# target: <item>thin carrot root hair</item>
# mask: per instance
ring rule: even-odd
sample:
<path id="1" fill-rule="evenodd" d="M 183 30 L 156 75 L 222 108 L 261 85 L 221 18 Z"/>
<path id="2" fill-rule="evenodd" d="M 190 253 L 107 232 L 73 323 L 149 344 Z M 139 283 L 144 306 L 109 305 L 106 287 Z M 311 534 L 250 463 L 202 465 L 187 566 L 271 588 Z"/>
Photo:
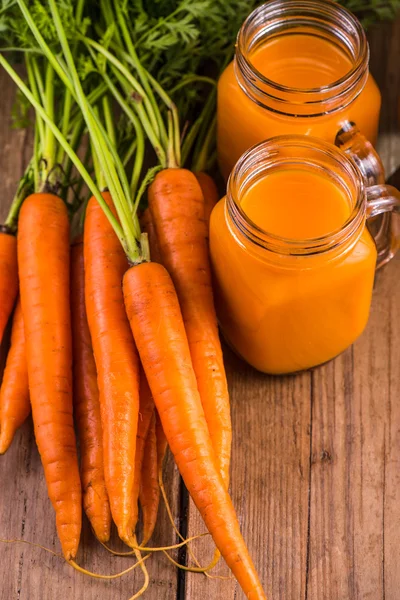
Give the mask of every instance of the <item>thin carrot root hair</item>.
<path id="1" fill-rule="evenodd" d="M 36 547 L 45 551 L 63 560 L 65 560 L 62 554 L 56 552 L 40 544 L 21 539 L 4 539 L 0 538 L 0 543 L 7 544 L 11 544 L 18 543 L 25 544 L 31 546 Z"/>
<path id="2" fill-rule="evenodd" d="M 200 537 L 204 537 L 204 534 L 185 539 L 180 532 L 175 523 L 171 508 L 166 492 L 163 480 L 162 471 L 162 463 L 159 467 L 158 479 L 161 492 L 169 520 L 174 530 L 180 539 L 184 542 L 186 542 L 189 553 L 196 566 L 196 567 L 187 566 L 177 562 L 170 556 L 166 550 L 162 550 L 173 565 L 178 568 L 185 571 L 197 573 L 204 573 L 209 579 L 232 579 L 230 577 L 211 575 L 208 572 L 216 566 L 221 556 L 218 549 L 215 550 L 213 559 L 210 564 L 204 567 L 201 566 L 194 553 L 190 547 L 189 543 Z"/>
<path id="3" fill-rule="evenodd" d="M 140 565 L 143 571 L 144 566 L 143 563 L 152 555 L 148 554 L 143 557 L 140 557 L 137 562 L 126 569 L 118 573 L 110 575 L 106 575 L 94 573 L 84 568 L 79 565 L 73 560 L 67 561 L 67 563 L 73 567 L 77 571 L 93 578 L 104 580 L 111 580 L 119 578 L 135 569 Z M 145 570 L 147 574 L 147 570 L 145 569 Z"/>
<path id="4" fill-rule="evenodd" d="M 127 552 L 120 552 L 112 550 L 106 543 L 99 541 L 100 543 L 107 551 L 116 556 L 129 556 L 133 555 L 137 551 L 142 551 L 150 553 L 162 552 L 167 551 L 178 549 L 184 546 L 190 542 L 203 537 L 211 535 L 207 532 L 185 539 L 177 544 L 161 547 L 146 547 L 137 545 L 136 541 L 129 544 L 132 550 Z"/>
<path id="5" fill-rule="evenodd" d="M 138 561 L 135 565 L 140 564 L 144 577 L 144 582 L 140 590 L 128 600 L 134 600 L 142 596 L 147 589 L 150 583 L 149 576 L 148 572 L 144 564 L 140 550 L 138 548 L 134 548 L 135 555 Z M 136 545 L 138 543 L 135 535 L 133 539 Z M 149 556 L 151 555 L 146 555 Z"/>
<path id="6" fill-rule="evenodd" d="M 80 566 L 73 560 L 66 561 L 63 555 L 52 550 L 40 544 L 21 539 L 4 539 L 0 538 L 0 543 L 8 544 L 21 543 L 41 549 L 62 560 L 63 560 L 77 571 L 93 578 L 105 580 L 111 580 L 119 578 L 132 571 L 143 564 L 147 559 L 151 557 L 151 554 L 148 554 L 143 557 L 140 556 L 137 562 L 126 569 L 116 574 L 106 575 L 94 573 Z M 134 597 L 128 600 L 133 600 L 133 598 L 140 597 L 135 595 Z"/>
<path id="7" fill-rule="evenodd" d="M 199 573 L 206 575 L 208 574 L 207 571 L 208 571 L 215 567 L 220 557 L 219 554 L 216 558 L 215 554 L 213 560 L 209 565 L 205 567 L 198 567 L 182 565 L 176 561 L 169 555 L 167 551 L 163 550 L 163 552 L 165 555 L 174 566 L 180 569 L 188 572 Z M 193 560 L 196 560 L 196 563 L 199 564 L 192 551 L 191 554 Z M 217 576 L 210 576 L 210 578 L 217 578 Z"/>

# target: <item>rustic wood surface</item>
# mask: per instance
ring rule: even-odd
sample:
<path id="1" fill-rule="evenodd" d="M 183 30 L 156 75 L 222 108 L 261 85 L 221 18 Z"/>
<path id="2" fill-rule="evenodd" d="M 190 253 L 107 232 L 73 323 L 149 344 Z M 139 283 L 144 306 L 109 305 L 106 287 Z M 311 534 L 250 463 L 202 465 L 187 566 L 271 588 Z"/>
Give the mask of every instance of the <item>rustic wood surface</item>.
<path id="1" fill-rule="evenodd" d="M 232 402 L 234 434 L 231 489 L 243 532 L 271 600 L 398 600 L 400 591 L 400 256 L 377 275 L 370 324 L 355 345 L 334 361 L 309 373 L 281 378 L 262 376 L 225 351 Z M 87 600 L 127 600 L 141 582 L 140 573 L 110 582 L 90 579 L 73 571 L 61 559 L 37 547 L 16 543 L 0 544 L 0 600 Z M 59 554 L 53 512 L 48 500 L 41 466 L 30 421 L 18 433 L 10 451 L 0 459 L 0 538 L 23 540 L 40 544 Z M 400 18 L 396 23 L 379 26 L 370 33 L 372 70 L 384 95 L 379 148 L 389 175 L 400 165 L 400 137 L 398 130 L 398 99 L 400 95 Z M 217 578 L 179 572 L 160 555 L 148 561 L 152 586 L 145 597 L 151 600 L 238 600 L 243 597 L 221 561 L 213 573 Z M 19 177 L 30 154 L 31 141 L 27 132 L 10 129 L 9 115 L 14 96 L 13 87 L 3 72 L 0 76 L 0 168 L 3 190 L 0 200 L 0 219 L 5 215 Z M 172 510 L 183 533 L 196 534 L 204 530 L 196 511 L 189 504 L 172 461 L 169 457 L 165 476 Z M 98 572 L 112 573 L 128 566 L 130 559 L 113 557 L 95 544 L 86 522 L 78 562 Z M 173 544 L 176 538 L 162 508 L 154 544 Z M 214 554 L 210 541 L 203 538 L 191 547 L 199 562 L 206 565 Z M 179 560 L 192 560 L 185 551 L 180 553 Z"/>

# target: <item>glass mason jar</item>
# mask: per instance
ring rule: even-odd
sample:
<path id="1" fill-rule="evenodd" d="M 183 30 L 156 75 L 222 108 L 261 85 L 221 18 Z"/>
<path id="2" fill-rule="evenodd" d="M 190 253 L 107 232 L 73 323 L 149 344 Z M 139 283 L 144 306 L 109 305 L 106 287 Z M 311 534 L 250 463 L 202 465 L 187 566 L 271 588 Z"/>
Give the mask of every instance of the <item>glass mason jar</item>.
<path id="1" fill-rule="evenodd" d="M 210 223 L 210 249 L 214 274 L 217 312 L 222 331 L 227 341 L 239 355 L 258 370 L 274 374 L 288 373 L 307 369 L 330 360 L 351 345 L 364 330 L 369 316 L 375 269 L 389 260 L 397 250 L 400 242 L 400 194 L 395 188 L 381 184 L 368 186 L 354 160 L 332 144 L 308 136 L 281 136 L 262 143 L 246 152 L 237 163 L 229 178 L 226 196 L 215 206 Z M 249 219 L 240 204 L 249 188 L 268 174 L 293 168 L 302 169 L 327 177 L 339 185 L 349 203 L 350 216 L 338 230 L 319 238 L 303 240 L 281 238 L 262 229 Z M 366 226 L 367 219 L 387 214 L 389 225 L 384 251 L 377 260 L 376 245 Z"/>
<path id="2" fill-rule="evenodd" d="M 337 3 L 326 0 L 272 0 L 253 11 L 245 21 L 238 35 L 234 61 L 225 69 L 218 83 L 218 114 L 217 129 L 218 159 L 222 173 L 226 179 L 237 160 L 248 148 L 270 137 L 287 134 L 311 135 L 323 140 L 341 145 L 343 132 L 347 146 L 356 145 L 363 155 L 373 153 L 372 145 L 376 142 L 381 101 L 379 89 L 369 72 L 369 49 L 364 30 L 356 17 Z M 312 65 L 317 58 L 323 72 L 324 52 L 319 52 L 318 57 L 308 56 L 307 52 L 312 53 L 312 46 L 307 50 L 307 41 L 323 51 L 325 45 L 333 50 L 326 59 L 331 67 L 335 65 L 335 57 L 332 52 L 338 52 L 344 57 L 349 70 L 337 80 L 323 86 L 311 88 L 290 87 L 267 78 L 253 64 L 255 53 L 266 48 L 270 44 L 285 42 L 286 54 L 282 57 L 277 44 L 275 54 L 277 62 L 273 72 L 278 74 L 290 67 L 292 51 L 292 64 L 296 65 L 296 39 L 297 34 L 303 36 L 302 49 L 306 53 L 305 60 Z M 375 182 L 383 181 L 383 170 L 379 159 L 375 157 Z M 367 139 L 370 143 L 366 149 Z"/>

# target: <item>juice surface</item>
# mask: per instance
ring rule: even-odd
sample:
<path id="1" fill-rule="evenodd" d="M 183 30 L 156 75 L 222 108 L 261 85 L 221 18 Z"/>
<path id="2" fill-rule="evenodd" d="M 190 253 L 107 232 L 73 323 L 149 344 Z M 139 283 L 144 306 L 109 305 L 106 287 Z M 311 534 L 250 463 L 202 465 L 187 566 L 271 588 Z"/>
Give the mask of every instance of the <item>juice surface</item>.
<path id="1" fill-rule="evenodd" d="M 307 369 L 332 359 L 353 343 L 365 328 L 369 315 L 377 254 L 374 242 L 365 226 L 355 234 L 354 239 L 344 248 L 338 248 L 330 252 L 305 256 L 293 256 L 276 253 L 255 244 L 238 231 L 229 219 L 226 205 L 227 199 L 223 199 L 214 207 L 210 224 L 210 250 L 215 279 L 215 295 L 218 317 L 225 338 L 237 353 L 258 370 L 274 374 L 289 373 Z M 304 238 L 327 234 L 341 226 L 347 220 L 352 204 L 340 186 L 329 179 L 308 171 L 295 170 L 291 171 L 277 171 L 259 180 L 247 190 L 239 201 L 247 216 L 270 233 L 296 238 Z"/>
<path id="2" fill-rule="evenodd" d="M 289 87 L 303 89 L 317 88 L 329 85 L 344 77 L 352 68 L 352 62 L 350 58 L 341 48 L 325 39 L 316 36 L 303 34 L 288 34 L 268 41 L 250 55 L 250 62 L 262 75 L 279 84 Z"/>
<path id="3" fill-rule="evenodd" d="M 313 106 L 312 111 L 320 116 L 298 116 L 285 114 L 285 103 L 279 104 L 279 113 L 258 104 L 250 98 L 240 87 L 236 78 L 233 62 L 222 73 L 218 86 L 218 100 L 217 131 L 218 159 L 222 173 L 226 179 L 236 162 L 244 152 L 252 146 L 270 137 L 289 134 L 311 135 L 334 144 L 337 134 L 346 120 L 354 122 L 371 143 L 375 144 L 377 136 L 381 99 L 379 89 L 370 74 L 364 88 L 348 105 L 324 115 L 324 107 Z M 351 68 L 350 58 L 335 45 L 328 40 L 311 35 L 299 34 L 282 35 L 256 49 L 250 59 L 257 70 L 277 83 L 305 89 L 331 84 L 346 74 Z M 292 91 L 291 96 L 292 101 L 296 102 L 296 92 Z"/>
<path id="4" fill-rule="evenodd" d="M 275 171 L 258 180 L 245 192 L 241 201 L 241 207 L 248 217 L 258 226 L 267 232 L 276 236 L 292 239 L 303 240 L 321 237 L 341 228 L 351 214 L 351 207 L 348 197 L 342 188 L 329 178 L 309 170 L 295 169 Z"/>

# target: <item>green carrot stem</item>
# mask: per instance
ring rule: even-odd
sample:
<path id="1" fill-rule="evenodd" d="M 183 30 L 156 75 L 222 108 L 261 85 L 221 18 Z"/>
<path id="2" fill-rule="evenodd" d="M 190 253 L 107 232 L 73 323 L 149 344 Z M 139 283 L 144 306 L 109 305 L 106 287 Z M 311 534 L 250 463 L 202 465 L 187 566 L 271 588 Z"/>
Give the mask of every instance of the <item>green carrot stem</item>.
<path id="1" fill-rule="evenodd" d="M 126 152 L 122 160 L 122 162 L 125 169 L 133 156 L 136 150 L 137 143 L 137 139 L 133 139 Z"/>
<path id="2" fill-rule="evenodd" d="M 70 128 L 70 121 L 72 106 L 72 95 L 70 91 L 66 89 L 64 94 L 63 111 L 61 131 L 63 135 L 67 138 Z M 81 23 L 84 6 L 85 0 L 78 0 L 76 10 L 76 22 L 77 26 Z M 63 149 L 59 144 L 56 160 L 57 163 L 61 164 L 64 159 L 64 153 Z M 76 50 L 77 44 L 76 42 L 74 45 L 74 51 Z"/>
<path id="3" fill-rule="evenodd" d="M 103 192 L 106 188 L 106 185 L 103 173 L 101 169 L 100 164 L 95 147 L 91 138 L 90 140 L 91 154 L 92 158 L 95 177 L 98 186 Z"/>
<path id="4" fill-rule="evenodd" d="M 214 141 L 215 143 L 216 125 L 216 115 L 210 125 L 207 134 L 201 147 L 198 153 L 195 152 L 195 156 L 192 167 L 192 170 L 196 172 L 201 171 L 206 171 L 209 165 L 210 161 L 211 154 L 210 149 Z"/>
<path id="5" fill-rule="evenodd" d="M 141 66 L 142 73 L 151 84 L 158 95 L 172 114 L 172 120 L 173 126 L 169 130 L 168 136 L 171 136 L 173 141 L 172 146 L 168 138 L 166 141 L 166 146 L 168 149 L 168 166 L 172 164 L 180 166 L 181 160 L 181 147 L 180 136 L 179 115 L 176 105 L 162 87 L 152 75 Z M 121 56 L 123 56 L 124 60 L 137 69 L 136 64 L 140 62 L 136 55 L 136 60 L 131 56 L 125 52 L 121 52 Z M 155 150 L 161 161 L 159 154 L 158 149 L 154 144 L 151 138 L 149 138 Z M 159 112 L 161 121 L 163 123 L 161 115 Z"/>
<path id="6" fill-rule="evenodd" d="M 114 147 L 116 146 L 116 137 L 113 119 L 114 119 L 111 109 L 108 95 L 104 95 L 102 99 L 103 112 L 106 128 L 109 138 L 111 142 Z"/>
<path id="7" fill-rule="evenodd" d="M 101 100 L 102 96 L 107 92 L 107 88 L 106 83 L 102 82 L 88 94 L 87 98 L 88 102 L 93 107 L 97 102 Z M 76 119 L 80 120 L 82 119 L 82 115 L 79 107 L 75 104 L 71 113 L 71 121 L 75 124 Z"/>
<path id="8" fill-rule="evenodd" d="M 203 170 L 203 165 L 196 165 L 197 157 L 204 145 L 207 134 L 209 130 L 210 124 L 215 112 L 215 107 L 216 91 L 214 88 L 209 95 L 199 116 L 194 123 L 184 141 L 182 150 L 183 158 L 183 164 L 185 164 L 194 144 L 195 146 L 193 162 L 192 168 L 196 170 Z M 204 151 L 206 153 L 210 152 L 208 146 Z"/>
<path id="9" fill-rule="evenodd" d="M 67 75 L 52 51 L 41 34 L 30 12 L 25 0 L 16 0 L 27 23 L 40 47 L 53 67 L 59 77 L 66 87 L 68 89 L 73 93 L 73 87 Z"/>
<path id="10" fill-rule="evenodd" d="M 107 26 L 108 25 L 115 22 L 115 18 L 112 6 L 109 0 L 100 0 L 100 8 L 101 12 L 104 16 L 104 20 Z M 117 40 L 118 45 L 122 45 L 122 41 L 119 29 L 115 27 L 113 33 L 115 39 Z"/>
<path id="11" fill-rule="evenodd" d="M 178 109 L 170 97 L 154 77 L 147 71 L 147 76 L 149 79 L 156 92 L 167 107 L 171 114 L 172 118 L 172 125 L 171 129 L 168 122 L 168 137 L 171 136 L 172 140 L 172 147 L 169 140 L 167 141 L 169 150 L 168 158 L 169 158 L 168 166 L 175 164 L 176 166 L 180 166 L 181 160 L 181 153 L 180 130 Z M 173 147 L 173 157 L 170 151 Z"/>
<path id="12" fill-rule="evenodd" d="M 135 235 L 135 225 L 129 210 L 129 204 L 118 176 L 108 144 L 104 144 L 104 138 L 89 106 L 80 81 L 78 75 L 71 51 L 62 23 L 58 10 L 56 0 L 49 0 L 50 8 L 61 46 L 66 60 L 75 91 L 76 96 L 86 123 L 106 181 L 114 203 L 121 225 L 123 233 L 121 240 L 123 243 L 125 251 L 129 259 L 134 262 L 140 262 L 140 253 L 137 241 Z"/>
<path id="13" fill-rule="evenodd" d="M 130 147 L 136 149 L 130 185 L 130 193 L 124 195 L 131 206 L 132 213 L 134 217 L 134 225 L 137 237 L 140 235 L 140 228 L 138 220 L 136 216 L 136 211 L 132 204 L 134 198 L 135 198 L 144 159 L 145 147 L 145 140 L 140 120 L 130 106 L 124 99 L 111 79 L 103 69 L 102 71 L 102 75 L 107 85 L 109 90 L 120 106 L 133 124 L 135 129 L 135 136 L 134 145 Z M 124 168 L 125 164 L 121 163 Z"/>
<path id="14" fill-rule="evenodd" d="M 39 67 L 38 57 L 32 57 L 31 60 L 33 70 L 34 80 L 35 78 L 36 86 L 38 91 L 41 104 L 44 105 L 46 101 L 46 95 L 45 86 L 43 80 L 42 74 Z"/>
<path id="15" fill-rule="evenodd" d="M 110 63 L 116 67 L 121 74 L 131 86 L 135 94 L 135 108 L 141 121 L 143 127 L 160 160 L 165 160 L 165 153 L 161 143 L 149 119 L 146 111 L 142 103 L 142 101 L 145 96 L 145 91 L 138 81 L 124 65 L 121 61 L 110 52 L 95 41 L 86 37 L 82 37 L 86 44 L 91 46 L 106 58 Z"/>
<path id="16" fill-rule="evenodd" d="M 167 160 L 167 164 L 168 168 L 178 168 L 179 164 L 176 159 L 175 148 L 174 133 L 174 123 L 173 116 L 171 110 L 168 113 L 168 139 Z"/>
<path id="17" fill-rule="evenodd" d="M 76 99 L 74 88 L 67 72 L 67 69 L 62 66 L 61 58 L 56 56 L 52 51 L 41 34 L 33 19 L 25 0 L 16 0 L 27 23 L 47 60 L 50 62 L 61 81 L 69 92 L 73 95 L 74 99 Z M 95 102 L 105 91 L 105 89 L 100 87 L 96 90 L 92 97 L 89 95 L 91 102 Z M 90 109 L 92 112 L 92 107 L 90 104 Z M 105 134 L 103 130 L 101 134 Z"/>
<path id="18" fill-rule="evenodd" d="M 38 121 L 40 118 L 36 111 L 36 119 L 34 133 L 34 138 L 33 161 L 33 176 L 34 188 L 35 190 L 39 189 L 40 176 L 39 169 L 39 165 L 38 161 L 36 157 L 40 156 L 40 145 L 39 130 L 37 126 Z"/>
<path id="19" fill-rule="evenodd" d="M 50 120 L 42 106 L 38 102 L 26 85 L 2 54 L 0 54 L 0 63 L 32 105 L 49 127 L 51 127 L 56 138 L 66 151 L 90 190 L 102 207 L 121 243 L 125 243 L 123 232 L 117 220 L 102 197 L 100 192 L 96 186 L 77 155 L 71 148 L 66 140 L 54 123 Z"/>
<path id="20" fill-rule="evenodd" d="M 186 165 L 193 146 L 201 127 L 202 121 L 200 117 L 196 119 L 196 120 L 190 128 L 183 141 L 181 155 L 182 155 L 181 164 Z"/>
<path id="21" fill-rule="evenodd" d="M 130 57 L 131 57 L 132 62 L 138 73 L 141 82 L 146 92 L 144 99 L 147 112 L 155 130 L 160 138 L 162 142 L 166 143 L 166 133 L 164 125 L 158 105 L 156 101 L 148 80 L 147 74 L 138 57 L 122 11 L 120 0 L 116 0 L 115 5 L 118 23 Z"/>
<path id="22" fill-rule="evenodd" d="M 54 109 L 54 70 L 49 62 L 47 63 L 45 85 L 45 95 L 44 108 L 50 120 L 54 122 L 55 118 Z M 52 170 L 55 165 L 55 139 L 52 130 L 48 127 L 46 127 L 46 131 L 45 144 L 43 150 L 43 157 L 47 164 L 48 173 Z"/>
<path id="23" fill-rule="evenodd" d="M 85 2 L 85 0 L 78 0 L 77 3 L 76 11 L 75 16 L 77 25 L 79 25 L 82 19 Z"/>
<path id="24" fill-rule="evenodd" d="M 15 47 L 11 46 L 7 46 L 5 47 L 1 47 L 1 51 L 4 53 L 11 52 L 17 52 L 25 54 L 23 55 L 30 54 L 34 54 L 41 55 L 42 53 L 40 49 L 34 48 Z M 2 12 L 0 9 L 0 13 Z"/>
<path id="25" fill-rule="evenodd" d="M 40 147 L 44 148 L 45 140 L 45 130 L 43 121 L 40 116 L 36 115 L 35 126 L 35 133 L 37 133 L 37 137 L 35 147 L 35 170 L 38 177 L 39 170 L 40 152 Z M 37 80 L 34 74 L 33 62 L 30 56 L 26 56 L 26 66 L 28 78 L 29 85 L 33 95 L 39 103 L 41 101 L 40 94 L 37 85 Z"/>
<path id="26" fill-rule="evenodd" d="M 84 124 L 82 119 L 76 121 L 75 125 L 73 127 L 69 137 L 69 143 L 72 149 L 76 152 L 80 144 L 83 135 L 84 129 Z M 73 164 L 68 155 L 64 155 L 64 160 L 62 164 L 65 175 L 66 183 L 70 180 Z M 66 139 L 68 138 L 63 134 Z M 63 149 L 63 154 L 65 154 L 64 151 Z M 84 160 L 84 164 L 86 164 Z"/>
<path id="27" fill-rule="evenodd" d="M 91 150 L 91 144 L 87 142 L 85 153 L 83 159 L 83 164 L 89 169 L 88 164 L 89 166 L 90 158 L 92 157 Z M 78 184 L 75 190 L 75 194 L 76 194 L 78 198 L 80 198 L 84 184 L 85 183 L 82 177 L 80 177 L 79 180 Z M 89 196 L 87 196 L 87 201 L 89 198 Z M 93 157 L 92 160 L 93 162 Z"/>
<path id="28" fill-rule="evenodd" d="M 217 85 L 216 80 L 206 76 L 195 75 L 191 75 L 184 78 L 169 91 L 170 97 L 182 88 L 188 85 L 195 83 L 206 83 L 214 87 Z"/>
<path id="29" fill-rule="evenodd" d="M 15 232 L 17 230 L 17 226 L 19 211 L 23 202 L 28 194 L 33 190 L 33 167 L 36 161 L 35 162 L 32 158 L 24 174 L 20 181 L 15 195 L 9 210 L 5 223 L 11 232 Z"/>
<path id="30" fill-rule="evenodd" d="M 147 188 L 153 181 L 157 173 L 164 168 L 160 165 L 156 165 L 148 170 L 144 178 L 143 178 L 135 198 L 134 210 L 137 211 L 142 197 Z"/>
<path id="31" fill-rule="evenodd" d="M 63 112 L 61 130 L 62 133 L 66 138 L 69 132 L 71 123 L 70 120 L 72 105 L 72 96 L 69 90 L 65 90 L 63 108 Z M 63 157 L 64 153 L 63 149 L 59 144 L 57 155 L 56 162 L 61 164 L 63 161 Z"/>
<path id="32" fill-rule="evenodd" d="M 145 142 L 143 131 L 140 120 L 129 106 L 124 101 L 118 90 L 104 69 L 100 69 L 100 73 L 105 81 L 106 87 L 112 94 L 124 110 L 126 106 L 130 112 L 130 121 L 134 124 L 136 136 L 138 140 L 139 151 L 136 153 L 134 171 L 133 177 L 139 179 L 143 161 Z M 113 132 L 113 141 L 109 140 L 109 148 L 113 156 L 122 185 L 126 199 L 131 205 L 136 188 L 132 183 L 129 185 L 127 180 L 125 166 L 123 162 L 119 158 L 116 148 L 116 136 Z M 94 51 L 89 45 L 89 51 L 94 61 L 97 60 Z M 108 127 L 114 129 L 111 123 L 111 112 L 109 115 L 110 122 Z M 139 223 L 135 220 L 134 225 L 136 230 Z"/>
<path id="33" fill-rule="evenodd" d="M 135 198 L 144 160 L 145 148 L 145 144 L 144 137 L 140 137 L 135 141 L 137 142 L 136 147 L 135 157 L 132 170 L 130 184 L 131 198 Z"/>
<path id="34" fill-rule="evenodd" d="M 75 100 L 77 100 L 75 90 L 67 73 L 65 68 L 61 67 L 61 59 L 56 59 L 53 53 L 41 35 L 32 18 L 24 0 L 17 0 L 18 3 L 30 28 L 46 57 L 53 67 L 56 72 L 60 77 L 67 89 L 73 96 Z M 129 186 L 123 166 L 121 165 L 116 151 L 108 138 L 104 129 L 97 119 L 96 123 L 101 132 L 101 134 L 106 141 L 114 161 L 118 167 L 118 174 L 121 180 L 124 189 L 124 193 L 129 197 Z M 98 88 L 93 95 L 94 100 L 105 92 L 104 88 Z M 93 118 L 95 118 L 92 107 L 88 102 L 88 108 Z"/>
<path id="35" fill-rule="evenodd" d="M 137 116 L 134 111 L 124 99 L 108 75 L 104 71 L 103 75 L 111 93 L 133 125 L 135 130 L 136 151 L 130 186 L 130 201 L 134 198 L 139 180 L 144 158 L 145 148 L 145 140 L 140 120 Z"/>

